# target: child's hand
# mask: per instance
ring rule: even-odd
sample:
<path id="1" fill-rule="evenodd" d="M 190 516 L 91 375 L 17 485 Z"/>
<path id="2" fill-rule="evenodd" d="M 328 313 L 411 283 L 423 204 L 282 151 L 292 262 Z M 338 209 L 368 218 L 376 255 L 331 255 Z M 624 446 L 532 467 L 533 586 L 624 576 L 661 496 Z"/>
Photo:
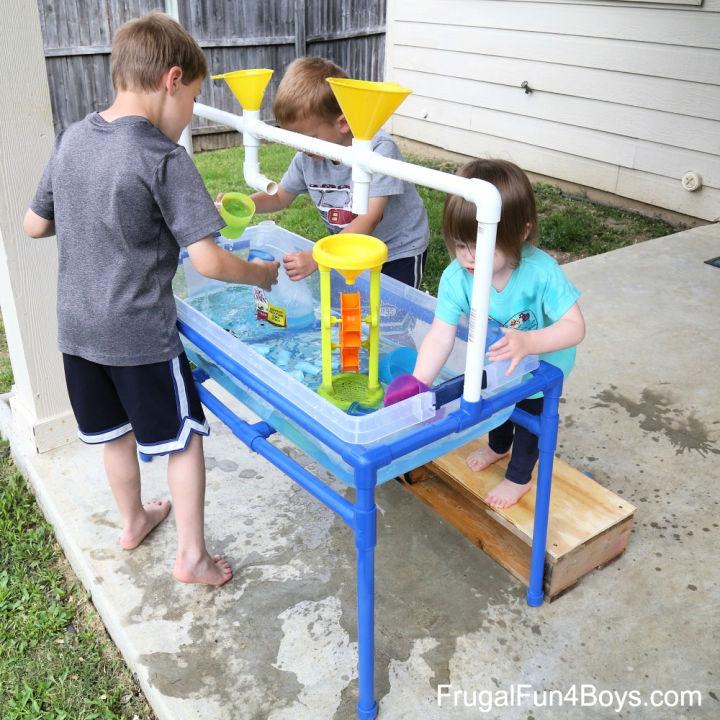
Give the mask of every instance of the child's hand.
<path id="1" fill-rule="evenodd" d="M 224 192 L 220 192 L 216 197 L 214 202 L 215 206 L 219 208 L 222 204 L 222 200 L 225 194 Z"/>
<path id="2" fill-rule="evenodd" d="M 251 261 L 252 263 L 261 265 L 265 271 L 265 279 L 261 282 L 257 282 L 258 286 L 265 290 L 270 291 L 273 285 L 277 283 L 279 267 L 279 262 L 275 261 L 265 261 L 258 258 Z"/>
<path id="3" fill-rule="evenodd" d="M 313 259 L 311 251 L 300 251 L 283 256 L 283 262 L 285 270 L 289 278 L 294 281 L 302 280 L 314 272 L 318 266 Z"/>
<path id="4" fill-rule="evenodd" d="M 501 327 L 500 329 L 504 335 L 502 338 L 491 345 L 488 351 L 488 356 L 491 362 L 506 360 L 510 360 L 510 364 L 505 374 L 507 376 L 511 375 L 521 360 L 532 352 L 530 345 L 530 338 L 527 331 L 521 331 L 509 328 Z"/>

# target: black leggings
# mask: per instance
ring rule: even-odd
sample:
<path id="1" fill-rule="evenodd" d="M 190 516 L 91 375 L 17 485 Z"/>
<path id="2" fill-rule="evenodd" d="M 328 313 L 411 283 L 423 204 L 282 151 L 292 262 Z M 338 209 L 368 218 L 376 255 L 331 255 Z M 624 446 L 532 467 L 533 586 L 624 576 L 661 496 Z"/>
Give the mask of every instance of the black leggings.
<path id="1" fill-rule="evenodd" d="M 512 448 L 512 453 L 505 478 L 517 484 L 526 484 L 530 481 L 531 475 L 539 455 L 537 436 L 522 426 L 509 420 L 489 432 L 489 447 L 498 454 L 504 454 Z M 543 408 L 543 398 L 532 398 L 518 402 L 516 407 L 534 415 L 540 415 Z"/>

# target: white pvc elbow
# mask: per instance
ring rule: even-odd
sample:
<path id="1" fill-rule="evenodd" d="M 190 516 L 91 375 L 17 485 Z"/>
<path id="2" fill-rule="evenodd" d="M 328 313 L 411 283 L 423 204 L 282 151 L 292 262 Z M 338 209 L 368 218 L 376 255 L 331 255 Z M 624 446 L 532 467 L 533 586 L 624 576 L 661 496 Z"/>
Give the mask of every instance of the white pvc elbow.
<path id="1" fill-rule="evenodd" d="M 469 189 L 463 193 L 463 197 L 476 205 L 476 218 L 479 223 L 487 223 L 496 224 L 500 221 L 502 201 L 498 190 L 493 184 L 486 181 L 471 177 Z"/>
<path id="2" fill-rule="evenodd" d="M 278 184 L 265 176 L 259 171 L 259 162 L 248 162 L 247 159 L 244 163 L 243 170 L 245 182 L 251 187 L 258 191 L 263 192 L 269 195 L 275 195 L 278 190 Z"/>

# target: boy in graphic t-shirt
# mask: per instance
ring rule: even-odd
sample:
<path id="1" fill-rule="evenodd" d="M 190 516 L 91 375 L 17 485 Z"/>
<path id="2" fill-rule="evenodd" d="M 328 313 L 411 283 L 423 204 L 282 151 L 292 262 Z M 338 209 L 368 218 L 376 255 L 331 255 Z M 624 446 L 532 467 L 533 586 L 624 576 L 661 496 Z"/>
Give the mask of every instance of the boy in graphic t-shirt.
<path id="1" fill-rule="evenodd" d="M 427 251 L 429 228 L 425 208 L 413 184 L 391 177 L 373 174 L 370 189 L 369 212 L 365 215 L 356 215 L 351 212 L 352 196 L 351 168 L 324 158 L 298 152 L 281 181 L 276 196 L 258 192 L 252 196 L 258 213 L 274 212 L 288 207 L 298 194 L 307 192 L 318 210 L 330 233 L 360 233 L 372 235 L 385 242 L 388 248 L 388 259 L 381 269 L 383 273 L 415 288 L 420 287 Z M 273 105 L 276 120 L 285 129 L 345 146 L 351 146 L 353 137 L 349 126 L 326 79 L 330 77 L 347 78 L 346 72 L 333 63 L 322 58 L 307 57 L 296 60 L 290 64 L 279 86 Z M 285 269 L 292 280 L 302 280 L 317 269 L 310 251 L 291 253 L 284 258 Z M 387 157 L 403 159 L 393 139 L 381 129 L 372 139 L 372 150 Z"/>

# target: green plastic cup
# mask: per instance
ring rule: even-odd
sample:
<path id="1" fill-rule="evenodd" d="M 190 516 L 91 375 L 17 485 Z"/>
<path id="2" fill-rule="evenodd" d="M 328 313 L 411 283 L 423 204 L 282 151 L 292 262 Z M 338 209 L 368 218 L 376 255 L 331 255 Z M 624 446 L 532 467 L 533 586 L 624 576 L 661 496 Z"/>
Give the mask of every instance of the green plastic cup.
<path id="1" fill-rule="evenodd" d="M 227 225 L 220 230 L 221 235 L 226 238 L 231 239 L 239 237 L 247 227 L 255 212 L 255 205 L 252 199 L 248 196 L 244 194 L 236 192 L 224 193 L 219 210 L 220 214 Z"/>

